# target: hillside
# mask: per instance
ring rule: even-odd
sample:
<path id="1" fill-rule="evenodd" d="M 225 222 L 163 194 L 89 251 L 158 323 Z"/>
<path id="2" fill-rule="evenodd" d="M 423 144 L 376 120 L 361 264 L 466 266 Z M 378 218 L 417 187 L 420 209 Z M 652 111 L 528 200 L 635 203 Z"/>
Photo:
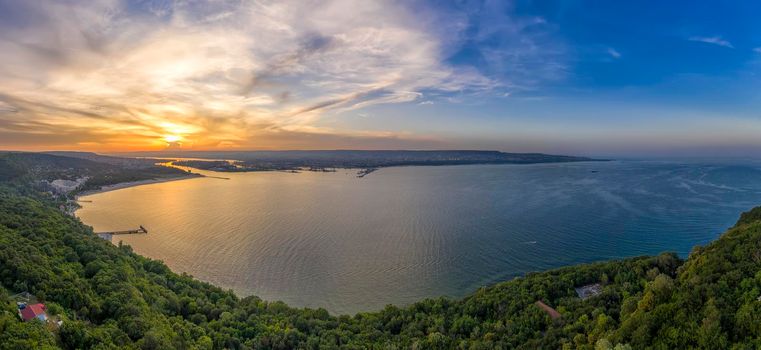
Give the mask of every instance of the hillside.
<path id="1" fill-rule="evenodd" d="M 140 168 L 144 169 L 153 167 L 157 161 L 155 159 L 145 158 L 135 158 L 117 157 L 101 155 L 96 153 L 88 152 L 60 151 L 52 151 L 44 153 L 52 155 L 72 158 L 76 158 L 88 160 L 96 162 L 119 166 L 125 168 Z"/>
<path id="2" fill-rule="evenodd" d="M 145 160 L 134 162 L 124 158 L 98 156 L 91 153 L 71 152 L 64 152 L 67 156 L 43 153 L 0 152 L 0 181 L 14 184 L 23 187 L 33 187 L 40 190 L 40 182 L 51 182 L 55 180 L 63 180 L 74 181 L 79 179 L 88 178 L 81 190 L 89 190 L 98 189 L 104 186 L 119 183 L 155 179 L 179 177 L 192 175 L 178 169 L 153 165 L 154 161 L 147 165 Z M 92 155 L 91 160 L 87 155 Z"/>
<path id="3" fill-rule="evenodd" d="M 139 256 L 127 246 L 115 246 L 94 236 L 91 229 L 57 209 L 56 200 L 28 184 L 66 169 L 86 169 L 72 166 L 69 159 L 48 159 L 43 172 L 29 169 L 38 159 L 13 159 L 15 176 L 0 182 L 0 349 L 110 349 L 114 348 L 157 349 L 339 348 L 348 349 L 496 349 L 526 348 L 562 349 L 721 348 L 752 349 L 761 347 L 761 206 L 743 215 L 736 225 L 708 246 L 696 248 L 684 262 L 672 253 L 576 266 L 536 273 L 480 289 L 462 300 L 428 299 L 406 307 L 389 306 L 383 310 L 350 316 L 333 316 L 324 310 L 296 309 L 279 302 L 263 301 L 255 297 L 241 298 L 226 290 L 171 272 L 163 263 Z M 38 322 L 20 323 L 10 295 L 28 291 L 47 304 L 49 313 L 64 320 L 60 328 Z M 601 294 L 582 300 L 577 296 L 576 287 L 600 282 Z M 560 312 L 561 318 L 554 320 L 535 303 L 539 300 Z"/>

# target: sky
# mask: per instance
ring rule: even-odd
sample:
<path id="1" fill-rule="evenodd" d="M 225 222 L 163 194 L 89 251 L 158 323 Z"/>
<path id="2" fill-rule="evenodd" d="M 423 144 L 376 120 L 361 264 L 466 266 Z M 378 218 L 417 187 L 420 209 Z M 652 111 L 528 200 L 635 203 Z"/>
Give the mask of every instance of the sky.
<path id="1" fill-rule="evenodd" d="M 29 150 L 77 150 L 107 152 L 151 150 L 360 149 L 481 149 L 603 156 L 700 156 L 759 157 L 761 148 L 761 1 L 586 1 L 582 0 L 502 1 L 378 1 L 328 0 L 324 1 L 0 0 L 0 149 Z"/>

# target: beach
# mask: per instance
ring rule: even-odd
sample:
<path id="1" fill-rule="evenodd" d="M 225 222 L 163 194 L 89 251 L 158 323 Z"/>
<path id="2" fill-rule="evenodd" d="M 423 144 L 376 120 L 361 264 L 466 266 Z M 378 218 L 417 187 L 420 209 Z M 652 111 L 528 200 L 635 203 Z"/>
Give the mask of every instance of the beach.
<path id="1" fill-rule="evenodd" d="M 106 192 L 137 186 L 159 183 L 182 180 L 188 179 L 205 177 L 206 176 L 195 173 L 174 177 L 165 178 L 149 179 L 144 180 L 127 182 L 119 183 L 111 185 L 103 186 L 100 189 L 84 191 L 76 195 L 74 199 L 78 201 L 80 197 Z"/>

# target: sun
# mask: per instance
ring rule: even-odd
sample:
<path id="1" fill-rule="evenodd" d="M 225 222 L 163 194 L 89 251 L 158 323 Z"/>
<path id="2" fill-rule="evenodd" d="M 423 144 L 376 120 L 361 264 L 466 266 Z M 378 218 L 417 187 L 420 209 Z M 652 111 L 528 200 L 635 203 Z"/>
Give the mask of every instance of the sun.
<path id="1" fill-rule="evenodd" d="M 178 135 L 166 135 L 165 137 L 164 135 L 164 140 L 169 143 L 173 143 L 182 140 L 182 136 Z"/>

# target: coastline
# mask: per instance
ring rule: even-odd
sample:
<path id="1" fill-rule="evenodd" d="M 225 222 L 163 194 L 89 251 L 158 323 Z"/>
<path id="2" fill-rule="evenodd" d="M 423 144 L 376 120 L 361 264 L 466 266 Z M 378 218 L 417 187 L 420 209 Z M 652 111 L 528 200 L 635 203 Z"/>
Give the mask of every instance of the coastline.
<path id="1" fill-rule="evenodd" d="M 204 175 L 194 173 L 175 177 L 163 178 L 149 179 L 136 181 L 126 182 L 103 186 L 99 189 L 89 190 L 78 193 L 74 196 L 74 201 L 79 201 L 80 197 L 87 196 L 99 193 L 107 192 L 126 188 L 144 185 L 167 182 L 198 178 L 205 177 Z"/>
<path id="2" fill-rule="evenodd" d="M 184 165 L 176 165 L 169 161 L 166 166 L 175 167 L 181 169 L 191 169 L 224 173 L 269 172 L 267 171 L 284 172 L 334 172 L 339 169 L 364 171 L 364 170 L 374 169 L 371 172 L 385 168 L 408 167 L 434 167 L 457 166 L 488 165 L 530 165 L 553 164 L 588 163 L 589 162 L 612 162 L 616 159 L 586 159 L 584 160 L 556 161 L 515 162 L 495 162 L 491 161 L 477 162 L 466 162 L 438 163 L 434 162 L 428 163 L 411 163 L 380 165 L 365 166 L 357 165 L 341 165 L 321 167 L 309 166 L 298 166 L 287 168 L 280 168 L 276 167 L 266 168 L 246 168 L 244 167 L 232 169 L 220 168 L 204 168 L 196 166 Z M 199 162 L 214 162 L 214 159 L 202 160 L 198 159 Z"/>

